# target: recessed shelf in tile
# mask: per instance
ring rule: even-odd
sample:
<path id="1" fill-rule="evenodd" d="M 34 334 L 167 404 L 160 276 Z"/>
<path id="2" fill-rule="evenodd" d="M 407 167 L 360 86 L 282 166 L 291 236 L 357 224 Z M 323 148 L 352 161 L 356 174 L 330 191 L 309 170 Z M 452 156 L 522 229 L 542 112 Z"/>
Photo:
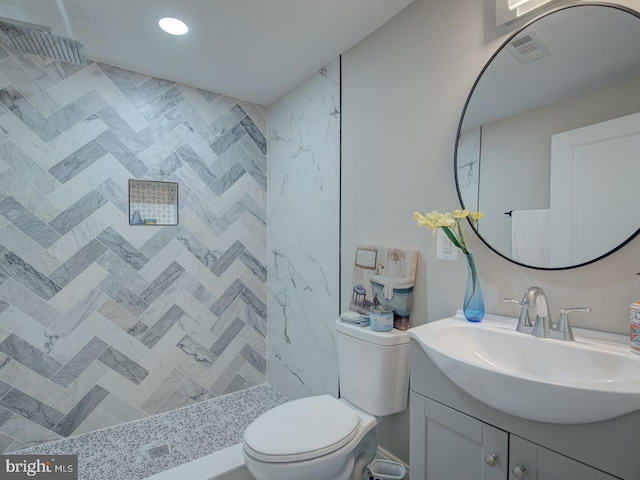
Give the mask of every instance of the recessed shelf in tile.
<path id="1" fill-rule="evenodd" d="M 178 225 L 178 184 L 174 182 L 169 182 L 129 179 L 129 225 Z"/>

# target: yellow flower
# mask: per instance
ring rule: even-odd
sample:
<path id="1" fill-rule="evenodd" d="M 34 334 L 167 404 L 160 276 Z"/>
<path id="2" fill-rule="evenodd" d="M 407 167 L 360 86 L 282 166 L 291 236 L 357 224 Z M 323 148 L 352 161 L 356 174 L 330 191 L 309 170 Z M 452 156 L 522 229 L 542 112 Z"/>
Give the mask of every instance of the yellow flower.
<path id="1" fill-rule="evenodd" d="M 452 212 L 441 213 L 434 211 L 427 213 L 414 212 L 414 219 L 417 223 L 417 227 L 424 227 L 433 230 L 434 237 L 438 228 L 442 228 L 444 232 L 454 245 L 462 250 L 465 255 L 469 254 L 464 238 L 462 229 L 460 223 L 462 219 L 469 217 L 472 223 L 476 223 L 483 216 L 482 212 L 470 212 L 466 210 L 457 209 Z"/>
<path id="2" fill-rule="evenodd" d="M 452 212 L 454 218 L 459 219 L 466 218 L 469 214 L 468 210 L 463 210 L 457 209 Z"/>
<path id="3" fill-rule="evenodd" d="M 436 227 L 447 227 L 451 228 L 455 226 L 456 222 L 456 221 L 449 212 L 447 212 L 443 214 L 438 214 L 437 219 L 437 223 Z"/>
<path id="4" fill-rule="evenodd" d="M 427 222 L 425 226 L 428 228 L 432 229 L 436 229 L 438 226 L 438 222 L 440 215 L 437 211 L 433 211 L 426 214 L 425 215 L 426 222 Z"/>
<path id="5" fill-rule="evenodd" d="M 425 215 L 420 213 L 420 212 L 415 211 L 413 215 L 414 215 L 414 219 L 417 223 L 418 228 L 419 227 L 423 227 L 430 228 L 429 226 L 430 224 L 428 220 L 425 216 Z"/>
<path id="6" fill-rule="evenodd" d="M 480 211 L 476 212 L 471 212 L 469 215 L 472 221 L 475 222 L 479 220 L 483 217 L 483 213 Z"/>

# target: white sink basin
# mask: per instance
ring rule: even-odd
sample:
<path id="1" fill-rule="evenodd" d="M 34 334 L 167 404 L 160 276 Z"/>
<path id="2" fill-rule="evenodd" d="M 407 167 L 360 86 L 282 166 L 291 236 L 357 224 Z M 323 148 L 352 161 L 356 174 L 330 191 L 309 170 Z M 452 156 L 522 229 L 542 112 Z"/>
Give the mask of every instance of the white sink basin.
<path id="1" fill-rule="evenodd" d="M 469 323 L 464 318 L 454 317 L 409 329 L 409 336 L 417 341 L 431 359 L 452 382 L 477 399 L 503 412 L 535 421 L 565 424 L 575 424 L 595 422 L 613 418 L 640 409 L 640 356 L 633 354 L 622 340 L 624 336 L 600 333 L 600 338 L 590 338 L 588 330 L 574 329 L 576 342 L 537 338 L 531 335 L 515 332 L 515 319 L 488 315 L 495 320 L 484 319 L 479 323 Z"/>

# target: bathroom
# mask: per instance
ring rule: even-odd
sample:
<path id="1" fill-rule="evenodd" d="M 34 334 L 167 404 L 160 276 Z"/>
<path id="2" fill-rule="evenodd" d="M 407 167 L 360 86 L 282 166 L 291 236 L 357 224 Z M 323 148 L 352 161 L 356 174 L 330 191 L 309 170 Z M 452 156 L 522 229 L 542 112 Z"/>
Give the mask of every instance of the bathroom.
<path id="1" fill-rule="evenodd" d="M 413 210 L 450 210 L 459 206 L 454 179 L 455 132 L 467 97 L 479 72 L 502 42 L 527 20 L 496 28 L 493 2 L 453 2 L 442 0 L 416 0 L 374 33 L 327 64 L 327 70 L 274 103 L 267 109 L 245 102 L 227 118 L 230 123 L 249 117 L 268 142 L 268 163 L 254 140 L 245 137 L 242 149 L 251 149 L 251 162 L 228 155 L 228 164 L 216 176 L 243 170 L 250 174 L 239 176 L 243 194 L 230 190 L 229 202 L 237 206 L 220 231 L 205 230 L 195 200 L 179 221 L 200 243 L 186 237 L 170 243 L 162 262 L 144 271 L 147 284 L 169 269 L 175 259 L 198 283 L 182 278 L 158 298 L 170 297 L 157 308 L 163 314 L 175 302 L 185 314 L 174 320 L 188 330 L 179 337 L 166 339 L 176 344 L 188 333 L 191 338 L 207 335 L 211 345 L 219 338 L 226 339 L 218 353 L 228 367 L 218 372 L 219 385 L 205 385 L 217 395 L 266 382 L 289 398 L 337 392 L 337 362 L 331 326 L 340 311 L 348 307 L 356 244 L 365 243 L 420 250 L 411 318 L 413 326 L 450 316 L 460 305 L 467 272 L 462 258 L 455 262 L 437 261 L 434 241 L 411 219 Z M 638 298 L 640 238 L 634 239 L 617 252 L 593 264 L 570 270 L 550 271 L 530 269 L 512 263 L 495 254 L 474 235 L 466 235 L 469 248 L 474 252 L 488 312 L 514 316 L 513 306 L 502 303 L 502 297 L 519 297 L 528 286 L 539 285 L 548 293 L 553 306 L 588 305 L 593 313 L 576 318 L 575 325 L 624 334 L 628 332 L 628 304 Z M 340 118 L 331 116 L 330 133 L 335 139 L 340 125 L 341 143 L 324 141 L 325 128 L 312 129 L 321 138 L 305 137 L 303 147 L 313 143 L 315 159 L 327 159 L 313 170 L 323 177 L 309 177 L 311 163 L 286 161 L 301 149 L 294 144 L 273 142 L 275 132 L 297 138 L 290 130 L 296 109 L 306 111 L 305 87 L 341 98 Z M 231 275 L 211 293 L 197 287 L 212 275 L 195 254 L 184 252 L 185 244 L 211 246 L 221 237 L 218 255 L 235 245 L 240 262 L 229 262 Z M 122 331 L 141 326 L 112 302 L 100 313 L 88 316 L 83 346 L 92 340 L 96 328 L 109 335 L 109 345 L 122 344 Z M 380 446 L 408 464 L 409 458 L 409 416 L 402 413 L 379 426 Z M 189 380 L 198 379 L 199 369 L 194 367 L 190 377 L 179 370 L 165 383 L 168 410 L 192 402 Z M 92 266 L 79 276 L 76 303 L 85 298 L 98 302 L 84 285 L 96 286 L 110 276 L 101 264 Z M 109 179 L 100 170 L 86 171 L 72 197 L 58 199 L 69 206 Z M 88 429 L 103 428 L 112 419 L 131 421 L 147 413 L 118 404 Z M 19 230 L 4 227 L 1 243 L 22 258 L 30 258 Z M 220 314 L 229 310 L 215 332 L 203 332 L 198 319 L 209 318 L 213 304 L 222 297 L 230 300 L 219 304 Z M 127 241 L 139 248 L 145 244 L 153 227 L 118 227 L 132 237 Z M 122 205 L 110 208 L 107 217 L 82 235 L 94 235 L 122 217 Z M 299 211 L 278 210 L 277 195 L 284 184 L 287 199 L 295 198 Z M 109 121 L 108 110 L 78 130 L 80 135 L 96 135 L 93 128 Z M 124 193 L 131 174 L 119 167 L 110 178 Z M 34 322 L 24 321 L 19 325 L 2 324 L 3 338 Z M 101 82 L 84 88 L 110 88 L 90 70 L 83 82 Z M 242 262 L 246 251 L 265 269 L 251 270 Z M 184 300 L 176 302 L 181 293 L 206 301 L 204 309 Z M 142 355 L 132 347 L 120 346 L 119 351 L 134 360 Z M 84 245 L 68 245 L 60 255 L 68 259 Z M 53 273 L 55 260 L 35 257 L 30 263 L 40 262 Z M 640 1 L 624 0 L 615 3 L 640 11 Z M 110 385 L 121 386 L 120 374 L 109 374 Z M 224 216 L 229 204 L 214 212 L 216 220 Z M 296 215 L 296 228 L 292 233 L 288 215 Z M 36 338 L 38 334 L 26 329 L 21 337 Z M 96 375 L 106 372 L 101 361 L 94 369 Z M 226 238 L 223 234 L 229 224 L 235 228 Z M 575 2 L 557 1 L 550 8 Z M 324 196 L 318 201 L 311 200 L 312 193 Z M 108 199 L 107 183 L 100 192 Z M 402 192 L 385 196 L 375 192 Z M 115 253 L 110 264 L 119 265 Z M 60 90 L 59 96 L 74 94 Z"/>

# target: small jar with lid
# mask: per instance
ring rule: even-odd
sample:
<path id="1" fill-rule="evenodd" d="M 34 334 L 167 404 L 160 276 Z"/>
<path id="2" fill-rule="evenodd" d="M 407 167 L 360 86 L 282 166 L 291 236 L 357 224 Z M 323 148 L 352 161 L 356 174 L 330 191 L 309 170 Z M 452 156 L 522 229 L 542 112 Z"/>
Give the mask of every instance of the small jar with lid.
<path id="1" fill-rule="evenodd" d="M 372 330 L 381 332 L 390 331 L 393 329 L 394 313 L 393 309 L 381 306 L 375 306 L 370 309 L 370 327 Z"/>

